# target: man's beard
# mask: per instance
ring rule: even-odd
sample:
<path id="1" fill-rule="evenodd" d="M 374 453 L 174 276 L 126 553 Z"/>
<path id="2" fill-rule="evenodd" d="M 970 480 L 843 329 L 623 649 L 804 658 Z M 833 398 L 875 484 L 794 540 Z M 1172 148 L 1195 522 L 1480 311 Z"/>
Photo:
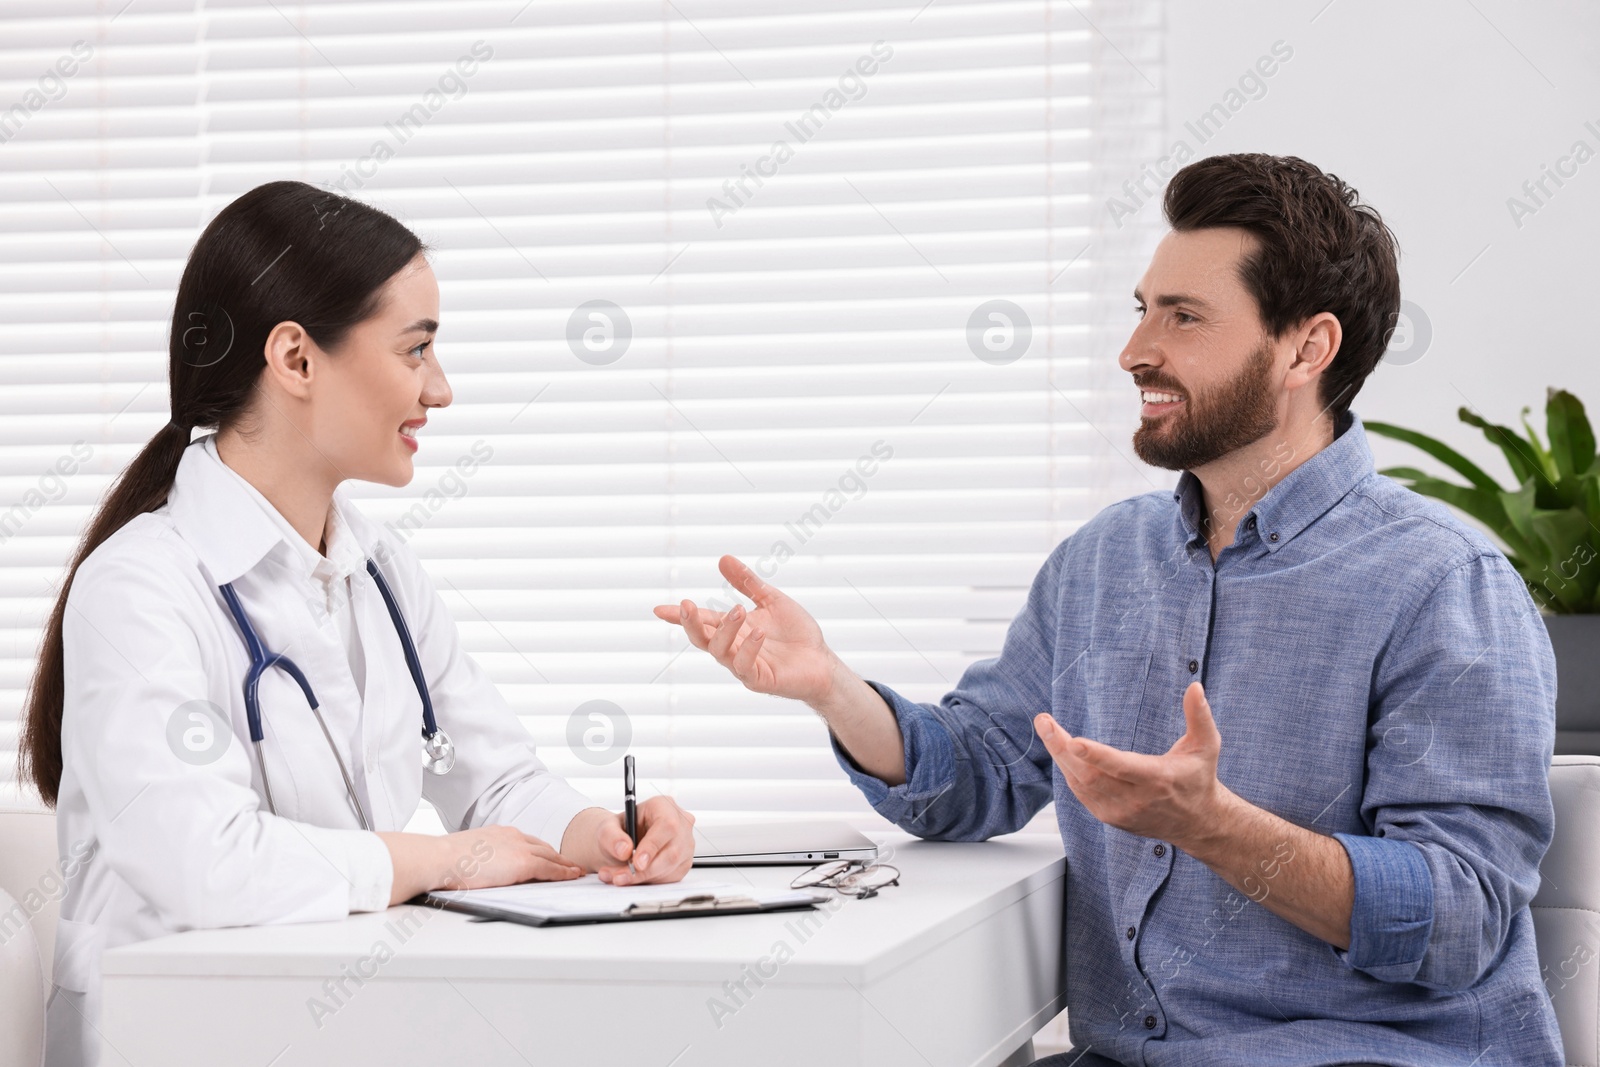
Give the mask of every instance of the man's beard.
<path id="1" fill-rule="evenodd" d="M 1271 383 L 1272 355 L 1265 342 L 1250 356 L 1243 370 L 1230 382 L 1201 394 L 1186 395 L 1182 408 L 1157 419 L 1143 419 L 1133 438 L 1133 447 L 1139 458 L 1150 465 L 1171 470 L 1192 470 L 1257 441 L 1277 428 L 1276 392 Z M 1158 379 L 1145 382 L 1140 388 L 1163 391 Z"/>

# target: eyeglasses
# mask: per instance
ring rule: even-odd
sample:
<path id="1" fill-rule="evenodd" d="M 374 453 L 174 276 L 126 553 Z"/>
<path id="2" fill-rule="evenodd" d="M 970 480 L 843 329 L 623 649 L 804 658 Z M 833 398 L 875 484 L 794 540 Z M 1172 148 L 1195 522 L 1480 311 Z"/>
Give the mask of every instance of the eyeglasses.
<path id="1" fill-rule="evenodd" d="M 807 870 L 791 881 L 791 889 L 817 887 L 829 888 L 857 899 L 869 899 L 877 894 L 880 889 L 898 884 L 900 873 L 896 868 L 885 864 L 867 863 L 860 860 L 839 860 L 821 864 Z"/>

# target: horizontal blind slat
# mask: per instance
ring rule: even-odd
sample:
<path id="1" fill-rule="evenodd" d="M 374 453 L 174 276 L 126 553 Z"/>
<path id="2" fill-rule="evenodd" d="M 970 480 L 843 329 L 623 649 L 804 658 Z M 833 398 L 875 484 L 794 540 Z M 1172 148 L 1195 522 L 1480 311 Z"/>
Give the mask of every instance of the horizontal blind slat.
<path id="1" fill-rule="evenodd" d="M 455 400 L 430 418 L 409 486 L 348 485 L 349 498 L 421 557 L 468 649 L 500 687 L 551 768 L 600 799 L 614 793 L 613 775 L 568 747 L 568 719 L 589 700 L 609 700 L 627 717 L 647 794 L 668 787 L 692 810 L 876 816 L 840 773 L 820 720 L 800 704 L 751 694 L 649 611 L 655 603 L 733 601 L 715 561 L 736 552 L 809 607 L 851 666 L 918 699 L 937 700 L 975 659 L 995 654 L 1045 555 L 1111 500 L 1172 485 L 1131 457 L 1134 391 L 1107 375 L 1106 277 L 1134 276 L 1133 240 L 1157 222 L 1147 207 L 1109 234 L 1102 190 L 1139 171 L 1141 138 L 1161 129 L 1160 100 L 1117 59 L 1113 78 L 1095 26 L 1143 26 L 1141 0 L 907 4 L 817 0 L 800 9 L 752 0 L 697 0 L 688 18 L 651 0 L 551 0 L 527 7 L 474 0 L 443 6 L 374 0 L 285 5 L 258 0 L 141 0 L 114 19 L 92 0 L 16 0 L 0 18 L 0 146 L 9 164 L 0 178 L 0 433 L 0 758 L 11 750 L 43 620 L 77 537 L 113 478 L 167 418 L 166 370 L 173 292 L 200 228 L 234 196 L 284 176 L 338 188 L 392 211 L 430 243 L 444 310 L 438 348 Z M 629 317 L 627 349 L 610 365 L 585 362 L 569 332 L 588 301 L 611 300 Z M 1001 366 L 981 359 L 982 305 L 1010 300 L 1029 321 L 1026 355 Z M 4 115 L 78 39 L 94 50 L 52 98 Z M 1128 43 L 1140 73 L 1159 76 L 1159 58 Z M 756 183 L 782 140 L 791 154 Z"/>

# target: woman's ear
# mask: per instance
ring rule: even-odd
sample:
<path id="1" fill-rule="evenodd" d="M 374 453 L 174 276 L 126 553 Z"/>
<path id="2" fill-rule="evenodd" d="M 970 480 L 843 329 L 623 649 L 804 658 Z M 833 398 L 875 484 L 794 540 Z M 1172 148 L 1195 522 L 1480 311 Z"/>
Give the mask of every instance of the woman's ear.
<path id="1" fill-rule="evenodd" d="M 314 375 L 317 357 L 320 351 L 302 326 L 292 321 L 285 321 L 276 325 L 269 334 L 264 345 L 267 378 L 287 395 L 299 399 L 307 399 Z"/>

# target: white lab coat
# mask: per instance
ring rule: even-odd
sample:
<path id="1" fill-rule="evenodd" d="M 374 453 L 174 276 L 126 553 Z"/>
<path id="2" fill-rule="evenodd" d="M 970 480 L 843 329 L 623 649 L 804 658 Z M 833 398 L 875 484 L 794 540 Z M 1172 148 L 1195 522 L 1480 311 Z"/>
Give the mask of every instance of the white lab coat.
<path id="1" fill-rule="evenodd" d="M 268 812 L 247 727 L 243 691 L 249 655 L 217 587 L 231 581 L 267 650 L 287 654 L 306 674 L 375 830 L 402 830 L 426 795 L 450 831 L 505 822 L 558 848 L 571 817 L 593 803 L 538 760 L 532 740 L 484 672 L 463 650 L 455 625 L 413 553 L 394 531 L 363 518 L 339 490 L 326 561 L 320 558 L 255 489 L 221 462 L 209 437 L 188 446 L 166 505 L 127 524 L 84 560 L 73 583 L 63 624 L 65 654 L 64 769 L 56 811 L 61 856 L 82 856 L 61 904 L 48 1023 L 46 1067 L 98 1064 L 100 958 L 105 949 L 190 929 L 330 920 L 387 907 L 394 872 L 386 848 L 375 834 L 362 831 L 328 743 L 299 688 L 283 671 L 269 670 L 259 684 L 265 755 L 277 816 Z M 379 563 L 411 630 L 439 724 L 457 747 L 455 768 L 443 776 L 422 773 L 421 704 L 380 593 L 364 566 L 369 555 Z M 209 764 L 185 761 L 168 738 L 199 722 L 179 708 L 196 700 L 213 703 L 233 727 L 227 747 Z M 338 622 L 353 622 L 348 646 Z"/>

